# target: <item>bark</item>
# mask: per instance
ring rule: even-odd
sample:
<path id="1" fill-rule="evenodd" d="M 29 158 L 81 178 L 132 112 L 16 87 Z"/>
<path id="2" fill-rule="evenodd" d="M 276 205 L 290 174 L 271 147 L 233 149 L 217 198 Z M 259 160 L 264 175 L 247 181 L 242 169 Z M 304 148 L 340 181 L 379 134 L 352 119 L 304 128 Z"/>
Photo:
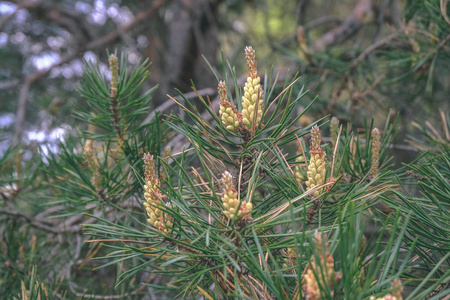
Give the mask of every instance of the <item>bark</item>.
<path id="1" fill-rule="evenodd" d="M 191 85 L 190 80 L 192 80 L 198 88 L 214 87 L 217 83 L 202 55 L 214 66 L 217 64 L 217 56 L 219 48 L 217 19 L 220 0 L 182 0 L 172 2 L 165 12 L 166 30 L 165 35 L 158 38 L 152 37 L 149 39 L 154 43 L 149 43 L 147 53 L 151 61 L 156 62 L 152 70 L 160 83 L 160 89 L 158 90 L 154 105 L 160 105 L 167 99 L 166 94 L 175 94 L 175 87 L 185 93 L 191 91 Z"/>

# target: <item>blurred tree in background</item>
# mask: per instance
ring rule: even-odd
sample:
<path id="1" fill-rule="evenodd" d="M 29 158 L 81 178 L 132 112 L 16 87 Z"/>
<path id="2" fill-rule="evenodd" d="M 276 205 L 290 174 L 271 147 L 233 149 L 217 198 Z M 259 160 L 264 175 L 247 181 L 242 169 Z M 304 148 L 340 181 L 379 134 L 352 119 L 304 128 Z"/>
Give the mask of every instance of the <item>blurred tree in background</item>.
<path id="1" fill-rule="evenodd" d="M 108 262 L 106 258 L 98 261 L 91 259 L 108 253 L 99 242 L 87 244 L 80 225 L 95 223 L 98 217 L 114 223 L 116 219 L 125 220 L 120 226 L 136 227 L 135 213 L 141 215 L 138 178 L 143 174 L 140 155 L 145 151 L 154 155 L 159 166 L 167 164 L 166 145 L 176 154 L 189 144 L 189 139 L 175 133 L 161 121 L 174 111 L 182 122 L 190 122 L 186 111 L 166 96 L 173 95 L 180 104 L 191 103 L 203 107 L 198 95 L 209 98 L 217 112 L 220 102 L 217 92 L 217 81 L 212 72 L 223 73 L 223 60 L 235 67 L 236 81 L 228 83 L 235 98 L 234 86 L 243 86 L 248 72 L 242 61 L 242 49 L 251 44 L 258 52 L 258 68 L 261 73 L 279 72 L 273 87 L 274 93 L 280 93 L 291 80 L 300 77 L 292 88 L 295 95 L 304 90 L 310 90 L 294 109 L 300 117 L 297 125 L 306 128 L 323 117 L 334 116 L 350 130 L 367 132 L 364 116 L 374 119 L 374 127 L 384 128 L 387 115 L 392 122 L 398 114 L 398 135 L 392 145 L 395 163 L 408 162 L 419 157 L 419 150 L 437 150 L 438 158 L 423 155 L 418 163 L 408 167 L 415 181 L 441 174 L 441 181 L 421 186 L 430 202 L 437 203 L 433 191 L 448 201 L 448 161 L 439 155 L 448 154 L 448 118 L 444 112 L 450 110 L 450 6 L 447 0 L 317 0 L 278 1 L 198 0 L 104 0 L 86 1 L 64 0 L 0 1 L 0 295 L 23 298 L 24 291 L 43 294 L 50 292 L 52 298 L 86 298 L 122 296 L 140 298 L 143 292 L 142 282 L 150 283 L 145 288 L 155 292 L 165 279 L 152 274 L 137 275 L 125 285 L 114 286 L 122 274 L 142 258 L 134 257 L 135 262 L 119 263 L 95 271 L 91 270 Z M 124 86 L 130 93 L 124 100 L 138 110 L 133 115 L 125 109 L 114 112 L 109 103 L 97 104 L 85 93 L 80 98 L 80 79 L 104 82 L 102 93 L 107 96 L 110 76 L 108 53 L 126 53 L 121 62 L 124 71 L 142 80 L 135 86 Z M 397 203 L 410 203 L 407 197 L 395 193 L 384 203 L 392 209 L 400 209 Z M 443 213 L 441 206 L 438 213 L 430 208 L 415 214 L 429 223 L 442 222 L 425 216 Z M 429 258 L 427 252 L 405 241 L 415 249 L 417 257 L 427 257 L 434 267 L 442 256 Z M 448 242 L 448 235 L 438 244 L 424 242 L 423 247 L 438 247 Z M 90 147 L 97 150 L 97 161 L 84 151 Z M 142 63 L 146 58 L 151 64 L 148 74 Z M 437 170 L 430 167 L 426 161 L 438 161 Z M 407 188 L 408 193 L 418 193 L 419 187 Z M 123 121 L 113 119 L 117 114 L 127 116 Z M 119 131 L 135 130 L 120 138 Z M 303 114 L 306 107 L 314 98 L 314 104 Z M 164 291 L 164 297 L 173 297 L 170 291 Z M 418 135 L 430 137 L 425 143 Z M 323 129 L 328 137 L 333 132 Z"/>
<path id="2" fill-rule="evenodd" d="M 105 62 L 105 49 L 115 49 L 128 53 L 131 64 L 146 56 L 152 63 L 152 73 L 146 85 L 160 85 L 154 96 L 154 107 L 166 103 L 166 94 L 173 94 L 174 87 L 188 93 L 190 89 L 189 79 L 194 81 L 203 94 L 213 94 L 214 84 L 202 55 L 215 67 L 220 60 L 220 50 L 233 65 L 240 49 L 249 43 L 258 48 L 261 55 L 260 64 L 264 70 L 271 69 L 275 60 L 279 69 L 291 70 L 291 76 L 299 71 L 303 77 L 301 81 L 318 96 L 320 104 L 313 108 L 316 116 L 334 115 L 345 121 L 361 124 L 363 114 L 368 114 L 381 121 L 391 108 L 400 113 L 405 130 L 409 128 L 407 121 L 413 119 L 419 122 L 434 118 L 435 109 L 448 110 L 448 44 L 449 35 L 446 1 L 355 0 L 351 1 L 284 1 L 282 6 L 276 1 L 162 0 L 154 1 L 0 1 L 1 29 L 0 43 L 2 63 L 0 71 L 1 113 L 9 134 L 13 134 L 16 142 L 36 127 L 49 131 L 65 120 L 64 124 L 75 125 L 69 119 L 71 103 L 80 101 L 75 92 L 76 83 L 82 74 L 83 59 Z M 160 110 L 167 113 L 171 107 L 162 106 Z M 415 113 L 419 108 L 425 113 L 419 115 Z"/>

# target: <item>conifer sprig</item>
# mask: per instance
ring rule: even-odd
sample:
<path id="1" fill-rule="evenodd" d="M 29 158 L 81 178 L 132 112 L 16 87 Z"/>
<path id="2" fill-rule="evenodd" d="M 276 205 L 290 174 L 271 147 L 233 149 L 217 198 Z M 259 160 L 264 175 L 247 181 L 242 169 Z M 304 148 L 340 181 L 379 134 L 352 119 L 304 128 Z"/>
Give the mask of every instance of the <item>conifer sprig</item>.
<path id="1" fill-rule="evenodd" d="M 163 185 L 153 157 L 145 156 L 147 173 L 136 174 L 144 177 L 146 214 L 150 216 L 148 223 L 138 222 L 139 228 L 132 228 L 105 220 L 103 224 L 86 225 L 86 231 L 97 242 L 117 241 L 112 246 L 117 254 L 107 265 L 126 260 L 138 260 L 134 267 L 119 277 L 118 284 L 144 270 L 172 278 L 171 286 L 177 287 L 178 297 L 201 296 L 208 298 L 297 299 L 344 298 L 350 299 L 393 296 L 402 297 L 396 280 L 405 276 L 413 264 L 411 258 L 417 250 L 416 241 L 409 243 L 409 249 L 402 243 L 412 236 L 411 213 L 408 209 L 384 217 L 377 207 L 379 201 L 398 189 L 394 175 L 387 172 L 387 148 L 395 133 L 393 127 L 387 123 L 379 144 L 379 168 L 375 178 L 369 178 L 373 160 L 374 140 L 371 135 L 373 125 L 367 125 L 361 138 L 345 129 L 335 140 L 334 148 L 323 142 L 319 128 L 315 123 L 301 129 L 297 125 L 298 117 L 293 114 L 295 106 L 303 100 L 305 92 L 301 89 L 295 94 L 295 79 L 290 83 L 286 83 L 280 95 L 272 99 L 262 98 L 268 105 L 257 126 L 248 127 L 240 117 L 238 109 L 234 107 L 225 82 L 219 82 L 218 92 L 221 102 L 218 115 L 208 101 L 199 96 L 202 108 L 185 98 L 182 107 L 189 120 L 173 115 L 166 124 L 186 138 L 191 148 L 159 162 L 165 175 Z M 289 142 L 305 144 L 305 136 L 311 132 L 311 147 L 300 152 L 309 183 L 298 182 L 295 173 L 299 154 L 288 155 Z M 371 218 L 381 230 L 371 233 L 366 240 L 364 235 L 366 218 Z M 258 76 L 254 56 L 247 54 L 249 77 Z M 448 257 L 444 255 L 436 259 L 431 277 L 441 273 L 439 268 Z M 437 287 L 426 278 L 414 291 L 422 296 L 421 288 L 426 286 L 426 291 Z M 326 157 L 333 157 L 332 167 L 328 178 Z M 386 241 L 384 233 L 388 230 L 393 232 Z M 401 251 L 405 251 L 405 256 L 396 256 Z M 246 107 L 242 106 L 242 119 Z M 204 118 L 208 114 L 213 122 Z"/>
<path id="2" fill-rule="evenodd" d="M 133 170 L 143 170 L 141 158 L 144 152 L 149 152 L 155 154 L 161 153 L 161 143 L 163 130 L 155 118 L 145 125 L 141 124 L 145 117 L 149 106 L 151 90 L 147 91 L 141 91 L 142 84 L 149 74 L 148 69 L 150 65 L 146 62 L 140 62 L 134 67 L 129 66 L 127 57 L 123 55 L 118 59 L 113 53 L 109 59 L 111 76 L 110 80 L 101 72 L 98 63 L 86 62 L 85 75 L 79 86 L 80 93 L 85 99 L 85 103 L 76 104 L 75 115 L 86 124 L 87 130 L 82 130 L 82 135 L 76 140 L 69 136 L 61 147 L 61 152 L 58 156 L 52 155 L 49 159 L 49 174 L 55 178 L 59 178 L 55 199 L 64 198 L 67 206 L 71 208 L 69 215 L 87 212 L 92 213 L 93 206 L 100 211 L 107 210 L 108 214 L 115 210 L 122 211 L 133 207 L 133 200 L 136 192 L 142 188 L 137 178 L 133 174 Z"/>

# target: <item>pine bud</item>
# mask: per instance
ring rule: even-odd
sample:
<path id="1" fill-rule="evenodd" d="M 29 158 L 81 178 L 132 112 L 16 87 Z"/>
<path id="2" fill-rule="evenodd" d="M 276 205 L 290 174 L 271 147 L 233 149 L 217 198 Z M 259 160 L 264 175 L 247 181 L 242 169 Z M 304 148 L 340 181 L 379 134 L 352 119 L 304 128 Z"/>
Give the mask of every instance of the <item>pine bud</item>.
<path id="1" fill-rule="evenodd" d="M 249 77 L 255 78 L 258 76 L 257 67 L 257 62 L 256 58 L 255 51 L 251 46 L 249 46 L 245 48 L 245 57 L 249 71 Z"/>
<path id="2" fill-rule="evenodd" d="M 222 180 L 224 188 L 222 199 L 223 206 L 224 208 L 223 213 L 228 219 L 232 219 L 239 218 L 243 217 L 247 219 L 251 219 L 251 213 L 253 208 L 252 203 L 243 201 L 244 202 L 240 203 L 240 199 L 238 199 L 238 194 L 236 190 L 233 185 L 233 180 L 232 176 L 229 172 L 225 171 L 222 176 Z"/>
<path id="3" fill-rule="evenodd" d="M 252 128 L 253 121 L 256 120 L 255 125 L 259 125 L 263 115 L 264 106 L 263 105 L 263 93 L 260 81 L 257 70 L 257 64 L 255 54 L 255 52 L 252 47 L 247 47 L 245 49 L 247 65 L 249 69 L 249 73 L 244 88 L 244 94 L 242 98 L 242 122 L 248 129 Z"/>
<path id="4" fill-rule="evenodd" d="M 164 199 L 166 195 L 162 195 L 161 191 L 159 190 L 160 180 L 156 173 L 156 169 L 152 155 L 146 153 L 143 158 L 144 162 L 144 168 L 145 172 L 144 176 L 146 184 L 144 187 L 145 192 L 144 195 L 145 200 L 143 204 L 149 217 L 146 221 L 156 228 L 161 232 L 167 235 L 170 235 L 172 231 L 173 221 L 173 217 L 164 212 L 161 208 L 164 206 L 167 208 L 171 208 L 171 204 L 165 204 L 162 199 Z"/>
<path id="5" fill-rule="evenodd" d="M 240 126 L 240 114 L 237 110 L 235 106 L 230 102 L 229 102 L 227 94 L 226 85 L 224 81 L 220 81 L 218 85 L 219 98 L 221 100 L 219 112 L 223 124 L 229 131 L 237 131 Z"/>
<path id="6" fill-rule="evenodd" d="M 342 278 L 342 274 L 334 271 L 334 260 L 328 249 L 328 243 L 322 239 L 322 234 L 316 231 L 315 236 L 314 248 L 315 253 L 308 264 L 306 274 L 305 272 L 303 289 L 305 293 L 305 299 L 314 300 L 324 299 L 323 295 L 321 295 L 321 288 L 328 287 L 333 288 L 334 284 L 338 282 Z M 317 257 L 320 261 L 315 261 Z M 326 249 L 322 249 L 324 245 Z"/>
<path id="7" fill-rule="evenodd" d="M 325 153 L 322 148 L 320 144 L 322 139 L 320 131 L 316 124 L 311 130 L 310 151 L 311 157 L 309 162 L 307 174 L 308 178 L 308 182 L 306 180 L 307 190 L 310 190 L 325 183 L 325 177 L 326 173 L 325 164 Z M 312 195 L 313 197 L 317 197 L 321 194 L 321 190 L 316 190 Z"/>
<path id="8" fill-rule="evenodd" d="M 91 182 L 97 192 L 102 189 L 101 184 L 102 186 L 102 178 L 100 172 L 100 166 L 96 152 L 94 150 L 93 143 L 93 139 L 86 139 L 85 145 L 83 149 L 84 149 L 84 157 L 90 170 L 91 170 L 92 174 Z M 93 133 L 96 131 L 96 127 L 91 123 L 89 123 L 88 128 L 88 132 Z M 92 113 L 93 117 L 95 115 Z"/>
<path id="9" fill-rule="evenodd" d="M 380 151 L 381 139 L 379 130 L 376 128 L 374 128 L 371 133 L 372 143 L 372 155 L 371 166 L 372 166 L 370 174 L 374 177 L 378 174 L 379 160 Z"/>
<path id="10" fill-rule="evenodd" d="M 115 98 L 117 94 L 118 82 L 119 77 L 118 72 L 118 60 L 116 56 L 117 55 L 111 54 L 109 58 L 109 62 L 111 74 L 111 79 L 110 83 L 111 85 L 110 98 L 113 99 Z"/>
<path id="11" fill-rule="evenodd" d="M 395 300 L 402 300 L 402 296 L 401 293 L 402 293 L 404 288 L 403 287 L 402 283 L 400 279 L 394 279 L 392 283 L 392 287 L 393 289 L 391 293 L 395 298 Z"/>

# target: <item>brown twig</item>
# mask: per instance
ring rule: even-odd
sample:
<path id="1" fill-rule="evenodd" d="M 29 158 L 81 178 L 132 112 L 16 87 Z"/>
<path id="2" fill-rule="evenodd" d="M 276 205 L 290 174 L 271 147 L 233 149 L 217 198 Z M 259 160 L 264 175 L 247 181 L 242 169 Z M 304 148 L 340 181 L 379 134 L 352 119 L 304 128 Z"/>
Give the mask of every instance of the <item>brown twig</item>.
<path id="1" fill-rule="evenodd" d="M 374 43 L 368 47 L 354 60 L 350 66 L 349 70 L 351 70 L 357 66 L 369 55 L 374 51 L 392 40 L 398 36 L 398 32 L 394 32 L 389 35 L 383 39 L 379 41 Z"/>
<path id="2" fill-rule="evenodd" d="M 368 15 L 372 13 L 373 9 L 373 4 L 371 0 L 359 0 L 351 14 L 344 20 L 341 25 L 323 35 L 319 40 L 315 42 L 314 47 L 314 51 L 323 51 L 327 47 L 331 46 L 346 40 L 361 28 L 364 21 Z"/>
<path id="3" fill-rule="evenodd" d="M 303 26 L 303 31 L 304 29 L 305 33 L 314 28 L 328 23 L 341 23 L 342 21 L 343 20 L 339 17 L 331 15 L 332 16 L 322 16 L 308 23 Z"/>
<path id="4" fill-rule="evenodd" d="M 10 210 L 0 209 L 0 215 L 2 214 L 10 216 L 17 218 L 22 218 L 33 227 L 40 229 L 47 232 L 55 234 L 68 233 L 76 233 L 81 232 L 82 228 L 79 222 L 83 221 L 83 224 L 90 224 L 94 223 L 97 219 L 91 218 L 85 221 L 85 216 L 81 214 L 74 215 L 74 216 L 60 223 L 46 222 L 44 218 L 48 215 L 50 211 L 56 212 L 56 209 L 51 209 L 35 216 L 30 216 L 26 214 L 16 211 L 14 207 L 11 207 Z M 134 201 L 126 201 L 121 204 L 122 208 L 141 210 L 143 208 L 139 204 Z M 108 208 L 104 211 L 97 210 L 92 215 L 99 217 L 103 214 L 107 214 L 112 212 L 113 208 Z M 86 206 L 85 210 L 91 209 L 97 206 L 91 204 Z M 59 208 L 63 208 L 61 205 Z"/>
<path id="5" fill-rule="evenodd" d="M 0 209 L 0 214 L 8 215 L 15 218 L 22 218 L 26 220 L 32 226 L 45 231 L 56 234 L 66 232 L 78 232 L 81 230 L 81 226 L 76 226 L 69 228 L 63 228 L 61 229 L 57 227 L 44 224 L 44 223 L 37 220 L 23 213 L 18 212 L 16 211 L 12 211 Z"/>
<path id="6" fill-rule="evenodd" d="M 174 101 L 165 101 L 165 102 L 152 110 L 152 111 L 145 119 L 142 123 L 142 125 L 149 123 L 155 116 L 157 111 L 162 113 L 167 111 L 173 106 L 176 104 Z M 208 95 L 212 95 L 216 93 L 216 90 L 212 88 L 205 88 L 200 90 L 189 92 L 183 94 L 183 97 L 189 100 L 198 97 L 198 95 L 204 97 Z"/>

